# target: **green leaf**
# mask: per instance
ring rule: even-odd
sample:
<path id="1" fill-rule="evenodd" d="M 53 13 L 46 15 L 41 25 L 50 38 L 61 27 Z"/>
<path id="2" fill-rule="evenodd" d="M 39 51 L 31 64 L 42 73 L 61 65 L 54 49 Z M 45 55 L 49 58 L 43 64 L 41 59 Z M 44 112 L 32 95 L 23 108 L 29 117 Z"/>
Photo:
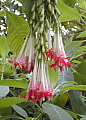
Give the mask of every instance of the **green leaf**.
<path id="1" fill-rule="evenodd" d="M 0 81 L 0 85 L 1 85 L 13 87 L 22 88 L 27 89 L 28 85 L 28 83 L 24 81 L 20 80 L 2 80 Z"/>
<path id="2" fill-rule="evenodd" d="M 83 84 L 86 85 L 86 60 L 82 62 L 82 63 L 77 66 L 76 71 L 74 69 L 74 77 L 75 81 L 79 84 Z"/>
<path id="3" fill-rule="evenodd" d="M 79 113 L 79 116 L 86 119 L 86 115 L 80 115 Z"/>
<path id="4" fill-rule="evenodd" d="M 8 53 L 9 49 L 8 45 L 7 40 L 4 34 L 1 36 L 0 37 L 0 54 L 2 57 L 4 59 Z"/>
<path id="5" fill-rule="evenodd" d="M 26 15 L 29 22 L 30 19 L 32 14 L 31 11 L 32 5 L 33 7 L 34 0 L 21 0 L 26 13 Z"/>
<path id="6" fill-rule="evenodd" d="M 76 69 L 76 71 L 80 74 L 85 78 L 86 78 L 86 60 L 84 61 L 80 64 L 78 66 Z"/>
<path id="7" fill-rule="evenodd" d="M 4 108 L 9 107 L 12 105 L 17 104 L 23 102 L 25 102 L 25 99 L 24 98 L 12 97 L 11 98 L 7 98 L 0 100 L 0 109 Z"/>
<path id="8" fill-rule="evenodd" d="M 73 15 L 66 14 L 68 13 L 63 13 L 59 18 L 60 22 L 65 22 L 77 19 L 78 17 L 78 16 L 71 14 Z M 75 10 L 76 10 L 76 9 L 75 8 Z"/>
<path id="9" fill-rule="evenodd" d="M 9 66 L 9 69 L 8 66 L 6 67 L 7 64 L 5 64 L 4 76 L 4 80 L 5 78 L 9 78 L 9 75 L 10 77 L 13 73 L 14 72 L 14 68 L 11 69 L 11 68 L 10 64 L 11 65 L 14 65 L 9 63 L 10 65 Z M 12 67 L 13 67 L 14 66 L 12 66 Z"/>
<path id="10" fill-rule="evenodd" d="M 5 11 L 6 13 L 7 20 L 8 30 L 7 37 L 9 46 L 13 53 L 18 53 L 20 50 L 24 41 L 25 36 L 26 37 L 28 30 L 28 25 L 21 17 L 11 13 L 12 12 Z"/>
<path id="11" fill-rule="evenodd" d="M 86 118 L 82 118 L 79 120 L 86 120 Z"/>
<path id="12" fill-rule="evenodd" d="M 86 78 L 76 71 L 77 72 L 72 73 L 74 74 L 74 79 L 79 85 L 83 85 L 81 84 L 86 85 Z"/>
<path id="13" fill-rule="evenodd" d="M 64 3 L 71 7 L 74 7 L 76 3 L 76 0 L 71 0 L 73 1 L 69 0 L 70 1 L 66 0 L 63 0 L 63 2 L 66 2 Z"/>
<path id="14" fill-rule="evenodd" d="M 59 70 L 59 75 L 58 80 L 56 84 L 55 88 L 62 84 L 63 84 L 63 85 L 58 88 L 61 88 L 65 86 L 68 86 L 68 84 L 64 85 L 65 84 L 63 83 L 70 82 L 74 82 L 74 78 L 73 74 L 70 69 L 66 70 L 63 70 L 61 73 Z M 70 85 L 70 84 L 69 83 L 69 85 Z"/>
<path id="15" fill-rule="evenodd" d="M 60 84 L 59 83 L 58 87 L 68 84 L 78 84 L 75 82 L 64 82 Z"/>
<path id="16" fill-rule="evenodd" d="M 73 118 L 63 109 L 55 105 L 48 103 L 43 103 L 42 107 L 43 107 L 44 110 L 48 115 L 50 119 L 51 120 L 73 120 Z"/>
<path id="17" fill-rule="evenodd" d="M 71 57 L 75 55 L 78 51 L 78 49 L 79 49 L 82 42 L 83 41 L 74 41 L 70 43 L 66 45 L 65 44 L 65 48 L 66 56 Z"/>
<path id="18" fill-rule="evenodd" d="M 4 117 L 0 117 L 0 120 L 4 120 L 12 118 L 17 118 L 23 120 L 24 120 L 24 119 L 18 116 L 2 116 Z"/>
<path id="19" fill-rule="evenodd" d="M 72 84 L 73 85 L 74 84 L 78 84 L 75 82 L 64 82 L 60 84 L 56 87 L 55 87 L 54 91 L 57 93 L 59 89 L 60 89 L 65 86 L 68 86 Z"/>
<path id="20" fill-rule="evenodd" d="M 57 6 L 60 12 L 63 13 L 59 18 L 61 22 L 64 22 L 74 20 L 80 18 L 81 16 L 77 10 L 76 8 L 72 8 L 68 6 L 61 0 L 59 0 L 58 3 L 58 5 Z"/>
<path id="21" fill-rule="evenodd" d="M 67 90 L 85 90 L 86 92 L 86 86 L 84 85 L 68 85 L 70 86 L 66 86 L 62 88 L 61 88 L 59 92 L 62 93 L 63 93 Z"/>
<path id="22" fill-rule="evenodd" d="M 77 38 L 86 37 L 86 31 L 85 31 L 81 33 L 75 38 Z"/>
<path id="23" fill-rule="evenodd" d="M 73 42 L 72 40 L 74 39 L 72 37 L 68 38 L 70 39 L 64 40 L 64 47 Z"/>
<path id="24" fill-rule="evenodd" d="M 68 95 L 65 93 L 59 96 L 56 95 L 52 100 L 52 104 L 54 104 L 62 108 L 64 107 L 67 102 L 68 98 Z"/>
<path id="25" fill-rule="evenodd" d="M 5 15 L 4 11 L 0 11 L 0 17 L 6 16 Z"/>
<path id="26" fill-rule="evenodd" d="M 74 55 L 73 59 L 77 59 L 75 58 L 82 56 L 86 54 L 86 46 L 80 46 L 80 48 L 79 48 L 77 53 Z"/>
<path id="27" fill-rule="evenodd" d="M 75 120 L 81 120 L 77 117 L 79 116 L 75 113 L 67 110 L 65 111 L 70 114 L 74 119 L 75 117 Z"/>
<path id="28" fill-rule="evenodd" d="M 73 112 L 74 112 L 78 114 L 85 114 L 86 110 L 86 105 L 83 100 L 81 96 L 81 93 L 79 91 L 75 90 L 71 90 L 68 92 L 70 96 L 70 101 Z"/>
<path id="29" fill-rule="evenodd" d="M 6 107 L 8 108 L 4 108 L 0 109 L 0 115 L 3 116 L 11 115 L 12 113 L 12 107 Z"/>
<path id="30" fill-rule="evenodd" d="M 54 87 L 58 78 L 58 72 L 56 71 L 52 68 L 48 67 L 48 71 L 50 80 L 53 87 Z"/>
<path id="31" fill-rule="evenodd" d="M 28 119 L 24 119 L 27 120 L 35 120 L 35 118 L 26 118 Z"/>
<path id="32" fill-rule="evenodd" d="M 25 118 L 28 118 L 26 111 L 22 108 L 17 105 L 12 105 L 12 107 L 17 113 Z"/>
<path id="33" fill-rule="evenodd" d="M 28 119 L 24 119 L 27 120 L 35 120 L 35 118 L 26 118 Z"/>
<path id="34" fill-rule="evenodd" d="M 80 64 L 81 62 L 82 61 L 76 60 L 72 60 L 73 63 Z"/>
<path id="35" fill-rule="evenodd" d="M 81 4 L 82 7 L 85 8 L 86 11 L 86 0 L 77 0 L 78 3 Z"/>

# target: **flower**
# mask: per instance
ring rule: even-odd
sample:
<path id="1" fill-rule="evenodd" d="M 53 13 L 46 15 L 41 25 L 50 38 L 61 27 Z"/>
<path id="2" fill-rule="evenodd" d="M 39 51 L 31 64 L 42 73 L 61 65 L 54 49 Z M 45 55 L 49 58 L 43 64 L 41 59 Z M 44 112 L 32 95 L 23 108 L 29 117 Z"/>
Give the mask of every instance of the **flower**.
<path id="1" fill-rule="evenodd" d="M 14 56 L 14 60 L 12 61 L 8 60 L 9 63 L 14 63 L 14 68 L 16 69 L 20 69 L 23 73 L 26 69 L 28 74 L 29 72 L 29 75 L 32 71 L 33 73 L 34 65 L 34 44 L 33 39 L 30 35 L 29 41 L 28 39 L 28 43 L 26 38 L 26 40 L 25 40 L 21 49 L 18 55 L 15 54 Z M 27 45 L 25 44 L 27 43 Z"/>
<path id="2" fill-rule="evenodd" d="M 23 56 L 19 58 L 18 57 L 17 58 L 15 54 L 14 57 L 14 65 L 15 69 L 18 68 L 23 72 L 24 72 L 24 70 L 28 68 L 28 57 L 23 55 Z"/>
<path id="3" fill-rule="evenodd" d="M 34 66 L 34 62 L 35 62 L 33 58 L 32 61 L 28 63 L 28 73 L 31 74 L 29 73 L 33 72 Z"/>
<path id="4" fill-rule="evenodd" d="M 43 61 L 39 61 L 35 60 L 35 64 L 33 72 L 32 78 L 29 84 L 26 95 L 26 101 L 30 101 L 31 100 L 33 102 L 37 102 L 38 101 L 41 105 L 43 101 L 46 100 L 50 100 L 52 96 L 53 90 L 51 86 L 51 83 L 50 83 L 46 67 L 47 67 L 44 63 Z"/>
<path id="5" fill-rule="evenodd" d="M 27 95 L 19 95 L 19 97 L 25 97 Z"/>
<path id="6" fill-rule="evenodd" d="M 71 63 L 67 60 L 71 57 L 66 57 L 66 56 L 63 45 L 61 34 L 59 30 L 57 30 L 59 31 L 55 33 L 54 42 L 54 46 L 53 44 L 52 48 L 49 49 L 46 53 L 47 59 L 50 60 L 51 64 L 52 65 L 47 65 L 50 67 L 54 67 L 54 70 L 58 69 L 57 68 L 58 66 L 61 72 L 63 69 L 68 69 L 68 65 L 73 65 L 73 63 Z"/>
<path id="7" fill-rule="evenodd" d="M 52 59 L 50 60 L 55 59 L 55 54 L 53 50 L 53 47 L 47 51 L 46 54 L 47 58 L 48 58 Z"/>
<path id="8" fill-rule="evenodd" d="M 57 67 L 59 67 L 61 72 L 64 68 L 65 66 L 66 68 L 67 69 L 68 69 L 68 65 L 73 65 L 73 63 L 68 62 L 70 61 L 66 61 L 64 60 L 69 58 L 70 57 L 63 58 L 65 57 L 56 57 L 55 63 L 54 63 L 50 65 L 47 66 L 52 67 L 54 67 L 55 71 Z"/>

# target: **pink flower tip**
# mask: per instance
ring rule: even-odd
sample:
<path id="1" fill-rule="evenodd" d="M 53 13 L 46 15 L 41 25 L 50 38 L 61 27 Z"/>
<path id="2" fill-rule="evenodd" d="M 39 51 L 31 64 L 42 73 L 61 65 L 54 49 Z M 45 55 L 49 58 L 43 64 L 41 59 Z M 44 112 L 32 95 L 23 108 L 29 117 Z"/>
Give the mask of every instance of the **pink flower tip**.
<path id="1" fill-rule="evenodd" d="M 10 63 L 15 63 L 13 61 L 9 60 L 7 61 Z"/>
<path id="2" fill-rule="evenodd" d="M 31 101 L 35 103 L 35 102 L 39 101 L 40 105 L 42 102 L 42 101 L 46 99 L 49 100 L 51 99 L 52 95 L 49 91 L 46 90 L 44 91 L 45 90 L 41 91 L 37 88 L 33 88 L 35 89 L 30 89 L 29 92 L 26 93 L 26 101 Z"/>
<path id="3" fill-rule="evenodd" d="M 25 97 L 27 95 L 19 95 L 19 97 Z"/>

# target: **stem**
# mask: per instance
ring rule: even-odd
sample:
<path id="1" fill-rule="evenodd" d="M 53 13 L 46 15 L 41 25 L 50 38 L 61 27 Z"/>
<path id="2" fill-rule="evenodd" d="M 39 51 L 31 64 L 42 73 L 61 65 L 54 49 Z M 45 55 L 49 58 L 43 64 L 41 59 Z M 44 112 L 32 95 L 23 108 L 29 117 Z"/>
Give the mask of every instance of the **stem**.
<path id="1" fill-rule="evenodd" d="M 78 73 L 76 70 L 71 67 L 69 68 L 74 72 Z"/>
<path id="2" fill-rule="evenodd" d="M 37 104 L 34 104 L 42 111 L 43 111 L 41 107 Z"/>
<path id="3" fill-rule="evenodd" d="M 39 120 L 40 116 L 44 113 L 43 109 L 37 104 L 35 104 L 41 111 L 41 112 L 35 120 Z"/>
<path id="4" fill-rule="evenodd" d="M 41 112 L 38 116 L 38 117 L 34 119 L 37 120 L 37 119 L 40 120 L 38 119 L 43 113 L 43 111 L 41 111 Z"/>

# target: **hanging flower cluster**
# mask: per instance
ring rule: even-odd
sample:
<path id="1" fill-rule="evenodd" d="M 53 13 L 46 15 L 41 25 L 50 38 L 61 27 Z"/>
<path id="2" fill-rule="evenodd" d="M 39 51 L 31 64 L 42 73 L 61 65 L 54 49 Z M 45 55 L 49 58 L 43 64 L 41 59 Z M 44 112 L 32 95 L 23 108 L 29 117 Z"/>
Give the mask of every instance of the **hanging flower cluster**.
<path id="1" fill-rule="evenodd" d="M 60 24 L 58 18 L 59 14 L 60 14 L 56 6 L 57 4 L 57 0 L 36 0 L 32 1 L 32 5 L 33 4 L 31 8 L 27 9 L 26 8 L 26 13 L 29 25 L 30 31 L 29 29 L 29 34 L 30 36 L 25 39 L 27 40 L 24 40 L 24 43 L 18 55 L 15 54 L 14 57 L 14 65 L 15 69 L 20 69 L 23 73 L 26 69 L 27 73 L 31 73 L 32 71 L 32 77 L 29 84 L 26 94 L 26 101 L 39 102 L 40 104 L 45 100 L 51 101 L 50 100 L 52 96 L 53 92 L 53 90 L 49 79 L 48 72 L 48 66 L 50 67 L 54 67 L 55 71 L 57 68 L 57 67 L 61 69 L 59 70 L 62 71 L 64 69 L 68 69 L 68 65 L 72 65 L 73 64 L 68 61 L 69 57 L 66 57 L 66 56 L 63 45 L 62 40 L 60 29 Z M 51 33 L 51 28 L 55 34 L 54 37 L 54 42 L 52 42 L 51 36 L 50 31 Z M 50 61 L 51 65 L 47 65 L 47 62 Z M 27 5 L 24 7 L 27 8 Z M 30 15 L 27 14 L 30 13 Z M 9 62 L 11 62 L 10 60 Z"/>
<path id="2" fill-rule="evenodd" d="M 51 61 L 51 65 L 47 65 L 50 67 L 54 67 L 55 71 L 57 68 L 60 68 L 60 72 L 61 71 L 64 69 L 68 70 L 68 65 L 73 65 L 73 63 L 71 63 L 67 60 L 71 57 L 66 57 L 66 56 L 63 45 L 61 34 L 58 28 L 58 32 L 57 30 L 54 37 L 54 42 L 52 48 L 51 46 L 51 50 L 50 48 L 46 53 L 47 59 L 49 59 Z"/>
<path id="3" fill-rule="evenodd" d="M 51 86 L 51 84 L 49 80 L 48 71 L 48 67 L 47 69 L 48 65 L 47 67 L 45 63 L 44 65 L 44 61 L 39 61 L 35 60 L 34 71 L 33 72 L 32 79 L 29 84 L 27 91 L 26 97 L 26 101 L 32 100 L 31 101 L 35 102 L 39 101 L 40 105 L 42 102 L 42 101 L 47 100 L 49 100 L 49 102 L 52 96 L 53 90 Z"/>

